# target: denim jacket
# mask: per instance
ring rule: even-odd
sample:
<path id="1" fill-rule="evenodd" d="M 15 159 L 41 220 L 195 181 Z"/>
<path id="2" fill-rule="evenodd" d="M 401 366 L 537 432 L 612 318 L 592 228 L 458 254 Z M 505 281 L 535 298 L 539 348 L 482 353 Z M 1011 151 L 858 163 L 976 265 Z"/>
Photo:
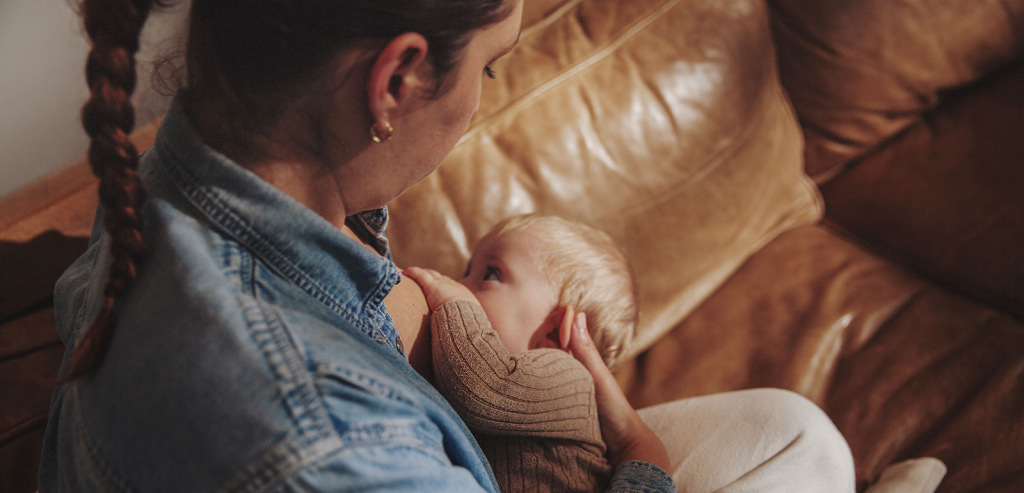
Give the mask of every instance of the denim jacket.
<path id="1" fill-rule="evenodd" d="M 130 491 L 497 491 L 492 472 L 470 432 L 446 401 L 406 363 L 396 329 L 382 301 L 401 276 L 388 255 L 376 255 L 288 196 L 201 143 L 178 104 L 173 105 L 153 146 L 144 154 L 139 168 L 151 197 L 144 208 L 144 238 L 149 248 L 136 280 L 119 299 L 116 330 L 102 363 L 92 376 L 58 387 L 53 396 L 40 471 L 40 491 L 107 492 Z M 55 290 L 57 324 L 68 356 L 80 332 L 97 312 L 109 260 L 105 236 L 95 225 L 89 249 L 62 277 Z M 632 462 L 619 467 L 612 489 L 624 491 L 673 491 L 670 478 L 651 464 Z M 383 238 L 384 221 L 360 221 L 370 240 Z M 376 243 L 386 254 L 386 240 Z"/>

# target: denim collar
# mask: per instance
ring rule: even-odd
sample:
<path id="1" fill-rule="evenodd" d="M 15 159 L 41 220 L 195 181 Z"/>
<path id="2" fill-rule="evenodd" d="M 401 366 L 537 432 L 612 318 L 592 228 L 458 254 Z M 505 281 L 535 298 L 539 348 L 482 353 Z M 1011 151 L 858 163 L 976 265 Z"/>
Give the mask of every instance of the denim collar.
<path id="1" fill-rule="evenodd" d="M 141 171 L 153 188 L 151 194 L 176 202 L 183 198 L 200 219 L 209 224 L 213 229 L 237 242 L 287 280 L 376 339 L 392 339 L 398 334 L 383 334 L 377 319 L 386 295 L 400 279 L 399 271 L 390 259 L 376 254 L 342 233 L 339 229 L 292 198 L 203 143 L 185 114 L 181 102 L 176 99 L 163 122 L 154 145 L 148 152 L 154 152 L 153 159 L 143 159 Z M 375 247 L 386 252 L 386 242 Z"/>

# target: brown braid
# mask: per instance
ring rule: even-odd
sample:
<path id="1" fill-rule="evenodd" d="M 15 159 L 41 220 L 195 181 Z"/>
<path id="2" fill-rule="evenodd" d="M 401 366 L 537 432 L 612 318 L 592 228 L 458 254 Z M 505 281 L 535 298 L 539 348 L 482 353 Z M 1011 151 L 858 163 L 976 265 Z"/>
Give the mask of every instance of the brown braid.
<path id="1" fill-rule="evenodd" d="M 130 98 L 136 86 L 135 54 L 138 50 L 141 30 L 154 2 L 150 0 L 83 0 L 82 11 L 86 30 L 93 44 L 86 63 L 86 77 L 92 95 L 82 109 L 83 126 L 91 139 L 88 156 L 93 172 L 99 179 L 99 199 L 104 211 L 104 227 L 110 238 L 111 266 L 103 291 L 104 300 L 96 317 L 77 343 L 72 354 L 70 370 L 64 380 L 69 381 L 88 375 L 99 366 L 114 329 L 113 316 L 118 296 L 136 276 L 137 267 L 146 250 L 142 237 L 142 223 L 141 208 L 146 199 L 145 189 L 136 171 L 139 155 L 129 136 L 134 126 L 134 107 Z"/>

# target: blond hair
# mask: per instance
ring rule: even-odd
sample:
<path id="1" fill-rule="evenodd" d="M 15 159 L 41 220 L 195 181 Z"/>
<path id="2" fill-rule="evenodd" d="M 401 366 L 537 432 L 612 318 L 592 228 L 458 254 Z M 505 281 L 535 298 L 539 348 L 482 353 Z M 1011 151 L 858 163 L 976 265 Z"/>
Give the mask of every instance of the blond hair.
<path id="1" fill-rule="evenodd" d="M 496 225 L 486 235 L 484 239 L 526 232 L 533 235 L 543 263 L 542 268 L 550 284 L 558 293 L 560 307 L 569 307 L 586 314 L 590 333 L 606 364 L 611 368 L 633 339 L 638 317 L 637 293 L 633 270 L 624 253 L 606 233 L 586 225 L 559 217 L 536 214 L 527 214 L 507 218 Z"/>

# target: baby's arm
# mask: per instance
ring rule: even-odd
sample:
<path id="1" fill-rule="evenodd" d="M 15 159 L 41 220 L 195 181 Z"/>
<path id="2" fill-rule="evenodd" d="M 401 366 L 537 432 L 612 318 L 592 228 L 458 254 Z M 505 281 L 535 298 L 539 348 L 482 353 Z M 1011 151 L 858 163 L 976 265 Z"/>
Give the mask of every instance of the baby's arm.
<path id="1" fill-rule="evenodd" d="M 410 268 L 405 273 L 422 286 L 432 312 L 431 325 L 434 363 L 437 387 L 474 431 L 492 434 L 527 435 L 580 439 L 594 423 L 590 418 L 596 412 L 592 379 L 588 371 L 568 353 L 553 349 L 532 350 L 518 355 L 511 355 L 491 327 L 482 308 L 467 288 L 447 277 L 426 269 Z"/>

